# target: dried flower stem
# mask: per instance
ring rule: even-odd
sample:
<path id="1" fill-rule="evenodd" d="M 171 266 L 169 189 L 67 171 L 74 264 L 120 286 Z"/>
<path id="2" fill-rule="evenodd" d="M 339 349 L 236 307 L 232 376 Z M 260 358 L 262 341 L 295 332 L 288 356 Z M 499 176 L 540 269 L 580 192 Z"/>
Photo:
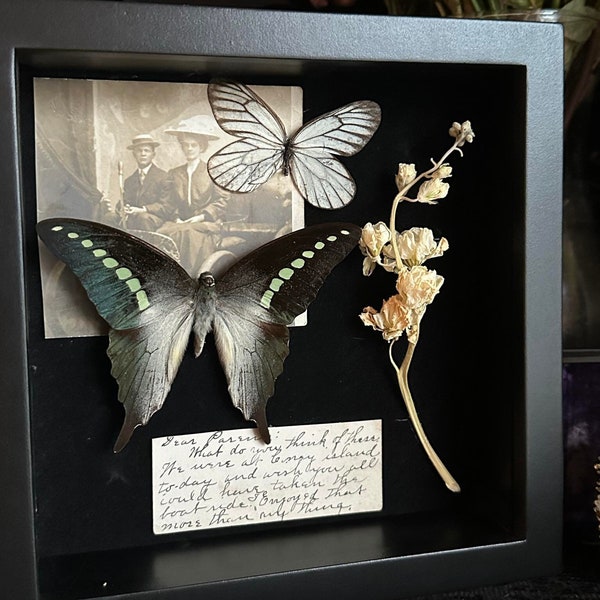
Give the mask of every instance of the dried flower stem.
<path id="1" fill-rule="evenodd" d="M 390 361 L 396 372 L 399 387 L 413 427 L 428 457 L 449 490 L 456 493 L 460 491 L 460 487 L 443 463 L 429 442 L 419 418 L 412 396 L 408 382 L 408 372 L 417 342 L 418 342 L 418 331 L 414 343 L 410 341 L 402 364 L 399 368 L 393 358 L 392 351 L 395 339 L 390 343 L 389 350 Z M 406 195 L 410 188 L 414 186 L 417 182 L 429 176 L 442 166 L 449 155 L 456 151 L 463 155 L 458 145 L 464 143 L 464 139 L 459 136 L 451 146 L 438 161 L 433 163 L 432 167 L 419 175 L 400 190 L 394 199 L 391 210 L 389 230 L 396 232 L 396 215 L 399 204 L 405 200 L 409 200 Z M 402 264 L 396 236 L 392 235 L 391 241 L 397 264 Z"/>
<path id="2" fill-rule="evenodd" d="M 429 459 L 449 490 L 453 492 L 460 492 L 460 486 L 452 476 L 439 457 L 431 445 L 425 433 L 419 418 L 413 401 L 408 382 L 408 372 L 416 344 L 409 342 L 407 351 L 401 366 L 397 366 L 392 353 L 395 340 L 389 344 L 389 355 L 390 361 L 396 372 L 398 383 L 413 427 Z"/>

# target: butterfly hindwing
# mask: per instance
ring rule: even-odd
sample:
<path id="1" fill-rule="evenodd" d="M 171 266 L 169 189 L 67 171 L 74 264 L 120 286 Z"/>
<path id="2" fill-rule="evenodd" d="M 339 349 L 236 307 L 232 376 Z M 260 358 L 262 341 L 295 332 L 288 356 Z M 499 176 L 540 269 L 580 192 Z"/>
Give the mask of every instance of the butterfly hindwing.
<path id="1" fill-rule="evenodd" d="M 362 149 L 368 142 L 380 124 L 381 112 L 378 105 L 371 101 L 359 101 L 341 107 L 314 119 L 302 127 L 289 140 L 282 122 L 270 107 L 256 94 L 243 84 L 227 81 L 214 81 L 208 85 L 208 97 L 216 120 L 223 130 L 241 139 L 216 152 L 208 161 L 208 172 L 213 181 L 222 188 L 236 192 L 254 191 L 280 169 L 287 175 L 289 171 L 297 189 L 308 202 L 320 208 L 333 209 L 343 207 L 352 200 L 356 191 L 354 180 L 335 156 L 350 156 Z"/>
<path id="2" fill-rule="evenodd" d="M 122 231 L 102 224 L 74 219 L 58 218 L 41 221 L 37 226 L 38 234 L 45 244 L 61 261 L 65 262 L 82 283 L 88 295 L 100 314 L 113 329 L 127 329 L 134 328 L 161 318 L 175 306 L 186 304 L 193 310 L 192 303 L 198 284 L 172 259 L 149 244 Z"/>
<path id="3" fill-rule="evenodd" d="M 253 140 L 239 140 L 230 144 L 210 157 L 207 168 L 210 176 L 215 184 L 229 191 L 244 193 L 253 191 L 266 182 L 282 167 L 284 151 L 282 145 L 272 147 L 258 144 Z"/>
<path id="4" fill-rule="evenodd" d="M 216 286 L 218 307 L 213 328 L 218 351 L 228 382 L 230 395 L 235 406 L 241 410 L 246 418 L 256 421 L 263 438 L 268 442 L 268 432 L 265 411 L 267 401 L 273 395 L 275 380 L 282 371 L 284 361 L 288 353 L 289 325 L 293 319 L 305 310 L 315 297 L 324 281 L 334 267 L 354 248 L 360 236 L 360 228 L 349 224 L 335 223 L 309 227 L 270 242 L 244 258 L 227 271 Z"/>
<path id="5" fill-rule="evenodd" d="M 356 185 L 353 178 L 341 162 L 334 158 L 319 155 L 315 156 L 307 151 L 298 151 L 291 156 L 289 166 L 291 176 L 298 190 L 309 203 L 320 208 L 333 209 L 341 208 L 349 203 L 354 197 L 356 190 Z"/>
<path id="6" fill-rule="evenodd" d="M 181 362 L 188 343 L 193 321 L 193 315 L 183 307 L 175 307 L 158 323 L 131 330 L 109 330 L 109 345 L 107 353 L 112 363 L 111 373 L 118 383 L 119 389 L 118 397 L 126 412 L 124 422 L 114 448 L 115 453 L 119 451 L 127 444 L 136 426 L 147 424 L 151 416 L 162 407 Z"/>
<path id="7" fill-rule="evenodd" d="M 214 337 L 219 356 L 228 384 L 229 393 L 233 403 L 242 413 L 247 420 L 252 420 L 257 424 L 261 437 L 267 444 L 270 440 L 265 411 L 267 400 L 274 395 L 275 380 L 282 373 L 284 361 L 289 352 L 289 333 L 286 325 L 260 320 L 262 316 L 256 306 L 238 304 L 237 298 L 230 298 L 223 309 L 216 314 L 213 326 Z"/>

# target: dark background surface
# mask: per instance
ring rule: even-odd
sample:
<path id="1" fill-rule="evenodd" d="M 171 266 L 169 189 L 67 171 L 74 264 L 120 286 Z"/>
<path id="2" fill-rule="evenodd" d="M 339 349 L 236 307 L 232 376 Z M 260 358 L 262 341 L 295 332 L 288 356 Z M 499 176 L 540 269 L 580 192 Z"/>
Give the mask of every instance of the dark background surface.
<path id="1" fill-rule="evenodd" d="M 158 545 L 147 533 L 149 510 L 140 487 L 148 485 L 149 439 L 158 435 L 246 426 L 229 404 L 212 349 L 195 364 L 187 357 L 165 409 L 137 436 L 122 463 L 109 453 L 122 416 L 101 339 L 45 342 L 42 338 L 36 240 L 34 232 L 33 137 L 30 82 L 32 75 L 166 78 L 169 73 L 118 67 L 119 57 L 92 57 L 97 68 L 56 67 L 63 59 L 44 52 L 19 55 L 20 148 L 23 153 L 29 364 L 38 568 L 44 598 L 87 597 L 168 588 L 218 579 L 243 578 L 231 583 L 232 590 L 249 598 L 257 590 L 252 576 L 274 572 L 275 588 L 282 572 L 292 590 L 298 581 L 321 590 L 343 572 L 355 580 L 364 572 L 384 590 L 392 559 L 404 555 L 416 570 L 409 575 L 411 589 L 432 574 L 421 571 L 426 561 L 432 573 L 437 565 L 447 576 L 444 586 L 456 588 L 458 582 L 482 580 L 486 555 L 511 556 L 510 547 L 523 546 L 525 497 L 523 276 L 525 89 L 524 68 L 499 66 L 340 62 L 235 60 L 209 61 L 176 79 L 204 81 L 216 74 L 237 77 L 249 83 L 301 84 L 305 90 L 306 119 L 368 93 L 390 117 L 361 155 L 345 162 L 356 178 L 360 192 L 352 206 L 331 215 L 307 211 L 307 223 L 328 218 L 360 222 L 387 219 L 397 161 L 414 161 L 421 166 L 448 146 L 447 128 L 453 120 L 472 119 L 478 138 L 463 160 L 456 160 L 451 195 L 437 207 L 409 206 L 398 226 L 427 225 L 450 240 L 451 251 L 434 266 L 447 279 L 441 295 L 429 310 L 411 376 L 423 422 L 432 440 L 463 486 L 463 495 L 452 498 L 433 473 L 406 422 L 381 338 L 358 323 L 356 315 L 365 304 L 377 304 L 394 290 L 384 274 L 364 281 L 357 252 L 334 273 L 314 306 L 309 327 L 292 335 L 292 353 L 268 412 L 272 424 L 382 417 L 387 429 L 386 512 L 381 518 L 354 518 L 335 524 L 325 521 L 274 528 L 234 530 L 168 538 Z M 464 548 L 473 550 L 473 573 L 459 573 L 452 565 L 464 565 Z M 473 275 L 490 274 L 473 305 Z M 540 570 L 545 557 L 525 561 Z M 378 375 L 357 382 L 356 372 Z M 505 250 L 490 253 L 490 240 Z M 502 176 L 488 177 L 502 163 Z M 337 591 L 356 596 L 356 588 Z M 352 340 L 352 351 L 339 338 Z M 522 565 L 514 564 L 513 573 L 522 572 Z M 187 592 L 171 590 L 178 599 Z M 338 402 L 340 388 L 348 393 Z M 339 569 L 320 569 L 334 563 Z"/>
<path id="2" fill-rule="evenodd" d="M 355 222 L 386 220 L 395 190 L 393 175 L 398 161 L 418 161 L 425 169 L 432 149 L 439 155 L 449 144 L 448 127 L 453 120 L 472 119 L 478 138 L 463 159 L 452 157 L 455 170 L 450 196 L 435 206 L 406 204 L 400 208 L 398 227 L 427 226 L 450 240 L 450 251 L 433 265 L 446 279 L 442 292 L 428 311 L 410 375 L 415 396 L 429 399 L 421 402 L 421 416 L 442 457 L 459 469 L 455 476 L 463 482 L 464 493 L 457 502 L 438 482 L 408 424 L 392 369 L 388 366 L 386 342 L 356 318 L 363 306 L 379 303 L 394 292 L 393 278 L 381 270 L 368 279 L 361 276 L 361 257 L 357 251 L 331 275 L 309 313 L 309 327 L 293 329 L 290 355 L 268 410 L 271 425 L 383 418 L 385 426 L 385 515 L 399 515 L 469 504 L 479 494 L 501 493 L 503 517 L 512 520 L 514 418 L 522 409 L 518 320 L 522 282 L 519 249 L 521 234 L 522 142 L 519 131 L 523 113 L 515 108 L 521 81 L 519 68 L 451 67 L 398 65 L 332 66 L 324 63 L 305 70 L 301 83 L 304 89 L 305 120 L 357 98 L 371 98 L 381 103 L 384 122 L 371 143 L 357 156 L 345 161 L 357 181 L 358 193 L 352 205 L 333 213 L 306 207 L 306 224 L 328 219 Z M 149 440 L 153 437 L 247 426 L 239 413 L 232 407 L 212 343 L 198 361 L 187 355 L 164 407 L 145 428 L 137 429 L 131 445 L 119 456 L 109 452 L 123 416 L 105 352 L 106 338 L 43 340 L 35 238 L 31 226 L 29 246 L 30 357 L 33 405 L 32 415 L 39 554 L 58 555 L 153 543 L 150 496 L 141 503 L 135 490 L 145 489 L 150 479 Z M 491 194 L 475 176 L 502 160 L 509 173 Z M 494 273 L 479 303 L 469 303 L 475 271 Z M 491 106 L 514 135 L 498 138 L 480 110 Z M 447 99 L 443 111 L 437 109 L 436 87 L 470 88 Z M 299 84 L 297 78 L 245 76 L 247 83 Z M 483 354 L 480 350 L 494 330 L 513 332 Z M 478 252 L 492 238 L 502 247 L 515 249 L 512 255 Z M 494 300 L 500 293 L 511 298 L 510 307 L 498 315 Z M 466 322 L 479 324 L 468 337 L 462 333 Z M 23 72 L 23 96 L 27 95 L 27 74 Z M 33 226 L 35 204 L 32 200 L 29 217 Z M 505 108 L 508 96 L 513 107 L 509 115 Z M 452 349 L 460 338 L 461 353 Z M 511 364 L 509 379 L 501 374 Z M 26 108 L 23 122 L 32 118 Z"/>
<path id="3" fill-rule="evenodd" d="M 440 295 L 428 310 L 410 377 L 421 415 L 430 439 L 463 487 L 461 495 L 454 498 L 439 481 L 410 428 L 387 356 L 387 345 L 375 332 L 362 326 L 357 316 L 364 305 L 377 305 L 394 291 L 392 278 L 382 270 L 368 279 L 361 276 L 361 258 L 357 250 L 332 274 L 309 313 L 309 326 L 292 331 L 291 353 L 268 408 L 269 423 L 276 425 L 382 418 L 384 423 L 384 516 L 392 524 L 406 515 L 473 514 L 483 527 L 470 533 L 472 545 L 518 539 L 522 513 L 518 465 L 519 415 L 523 413 L 521 303 L 523 277 L 520 250 L 523 233 L 523 128 L 522 69 L 505 67 L 391 64 L 336 64 L 312 62 L 298 77 L 248 75 L 251 64 L 225 74 L 249 83 L 303 85 L 306 120 L 355 99 L 370 98 L 381 103 L 384 123 L 362 153 L 344 161 L 357 181 L 358 193 L 352 205 L 330 213 L 306 207 L 306 224 L 323 220 L 370 221 L 387 220 L 395 188 L 393 177 L 398 161 L 416 161 L 423 171 L 430 155 L 439 155 L 451 144 L 447 129 L 454 120 L 472 119 L 478 139 L 463 158 L 453 157 L 454 175 L 450 195 L 437 206 L 404 204 L 399 211 L 398 229 L 426 225 L 450 240 L 450 251 L 431 265 L 447 278 Z M 183 534 L 156 539 L 151 533 L 150 468 L 150 438 L 247 426 L 239 412 L 232 407 L 214 349 L 210 342 L 199 361 L 187 355 L 164 407 L 118 456 L 110 451 L 122 417 L 115 383 L 110 377 L 105 338 L 43 340 L 35 223 L 35 204 L 33 196 L 28 206 L 29 341 L 38 553 L 50 574 L 69 556 L 188 540 L 213 544 L 234 535 L 256 539 L 255 528 Z M 50 71 L 24 68 L 21 74 L 24 135 L 33 135 L 30 77 L 54 74 Z M 501 163 L 505 174 L 492 188 L 478 175 Z M 486 114 L 491 109 L 511 134 L 499 136 Z M 476 303 L 471 301 L 477 272 L 488 280 Z M 349 518 L 348 530 L 369 528 L 370 516 Z M 455 539 L 433 541 L 439 549 L 466 543 L 462 534 Z M 259 528 L 277 535 L 298 528 L 293 524 Z M 202 82 L 224 73 L 210 70 L 187 79 Z M 440 110 L 437 89 L 454 89 Z M 480 251 L 492 241 L 509 253 Z M 136 72 L 112 73 L 111 78 L 139 76 Z M 496 297 L 508 298 L 503 310 L 498 313 Z M 33 171 L 33 155 L 25 156 L 25 167 Z M 163 78 L 160 74 L 143 74 L 144 79 Z M 367 557 L 374 549 L 363 549 L 358 555 Z"/>

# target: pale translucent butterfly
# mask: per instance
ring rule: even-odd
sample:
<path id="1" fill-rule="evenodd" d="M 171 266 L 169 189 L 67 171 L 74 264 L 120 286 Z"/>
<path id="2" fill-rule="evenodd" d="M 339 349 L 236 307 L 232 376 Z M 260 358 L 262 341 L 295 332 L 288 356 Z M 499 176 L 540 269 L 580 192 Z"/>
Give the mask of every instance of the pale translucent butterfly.
<path id="1" fill-rule="evenodd" d="M 208 174 L 217 186 L 233 192 L 249 192 L 255 190 L 280 170 L 286 175 L 290 174 L 294 184 L 306 201 L 319 208 L 336 209 L 347 205 L 355 196 L 356 184 L 348 171 L 335 156 L 353 156 L 366 145 L 380 124 L 381 112 L 379 105 L 372 101 L 357 101 L 315 118 L 292 135 L 288 135 L 280 118 L 256 93 L 243 84 L 229 81 L 214 81 L 208 85 L 208 97 L 215 120 L 224 131 L 240 139 L 219 150 L 208 160 Z"/>

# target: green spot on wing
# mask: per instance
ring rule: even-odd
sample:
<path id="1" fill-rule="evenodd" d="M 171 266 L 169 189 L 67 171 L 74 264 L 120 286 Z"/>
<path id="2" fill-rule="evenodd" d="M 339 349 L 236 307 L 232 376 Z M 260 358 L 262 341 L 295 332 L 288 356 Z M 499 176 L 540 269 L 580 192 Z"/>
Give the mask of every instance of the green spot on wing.
<path id="1" fill-rule="evenodd" d="M 139 290 L 136 294 L 137 304 L 138 302 L 138 307 L 140 311 L 146 310 L 150 305 L 146 292 L 143 290 Z"/>
<path id="2" fill-rule="evenodd" d="M 341 230 L 341 234 L 345 235 L 349 235 L 350 233 L 349 231 L 344 229 L 345 230 Z"/>
<path id="3" fill-rule="evenodd" d="M 113 268 L 117 267 L 119 263 L 113 258 L 112 257 L 108 257 L 102 260 L 103 264 L 108 268 Z"/>
<path id="4" fill-rule="evenodd" d="M 286 267 L 282 269 L 281 269 L 278 274 L 281 278 L 285 280 L 289 280 L 293 275 L 294 273 L 293 269 Z"/>
<path id="5" fill-rule="evenodd" d="M 278 278 L 274 278 L 271 282 L 269 287 L 272 291 L 277 292 L 279 291 L 284 282 L 283 280 Z"/>
<path id="6" fill-rule="evenodd" d="M 128 279 L 132 276 L 132 272 L 127 268 L 123 267 L 119 267 L 115 272 L 117 276 L 120 280 L 124 280 Z"/>
<path id="7" fill-rule="evenodd" d="M 302 254 L 302 256 L 308 259 L 312 259 L 314 256 L 314 252 L 309 250 L 308 251 L 304 251 Z"/>
<path id="8" fill-rule="evenodd" d="M 138 278 L 133 278 L 126 281 L 127 286 L 128 286 L 131 291 L 132 292 L 136 292 L 140 290 L 141 290 L 141 284 Z"/>
<path id="9" fill-rule="evenodd" d="M 328 236 L 327 239 L 328 241 L 333 242 L 337 240 L 337 237 L 334 235 L 330 235 L 332 236 Z"/>
<path id="10" fill-rule="evenodd" d="M 316 242 L 314 247 L 318 250 L 324 249 L 325 245 L 324 243 L 319 241 L 320 242 Z"/>
<path id="11" fill-rule="evenodd" d="M 81 241 L 81 245 L 85 248 L 89 248 L 93 246 L 93 242 L 92 241 L 88 239 L 85 239 Z"/>
<path id="12" fill-rule="evenodd" d="M 72 239 L 76 239 L 79 238 L 79 234 L 78 234 L 74 232 L 69 232 L 67 235 L 68 237 Z"/>
<path id="13" fill-rule="evenodd" d="M 300 269 L 305 265 L 305 261 L 301 258 L 299 258 L 295 260 L 290 264 L 296 269 Z"/>
<path id="14" fill-rule="evenodd" d="M 97 249 L 93 251 L 94 256 L 98 257 L 99 258 L 107 255 L 107 251 L 102 249 Z"/>
<path id="15" fill-rule="evenodd" d="M 269 309 L 270 307 L 271 301 L 274 295 L 273 291 L 269 289 L 269 290 L 265 291 L 265 292 L 262 297 L 260 303 L 263 307 Z"/>
<path id="16" fill-rule="evenodd" d="M 62 230 L 64 228 L 61 226 L 55 226 L 50 230 L 57 232 Z"/>

